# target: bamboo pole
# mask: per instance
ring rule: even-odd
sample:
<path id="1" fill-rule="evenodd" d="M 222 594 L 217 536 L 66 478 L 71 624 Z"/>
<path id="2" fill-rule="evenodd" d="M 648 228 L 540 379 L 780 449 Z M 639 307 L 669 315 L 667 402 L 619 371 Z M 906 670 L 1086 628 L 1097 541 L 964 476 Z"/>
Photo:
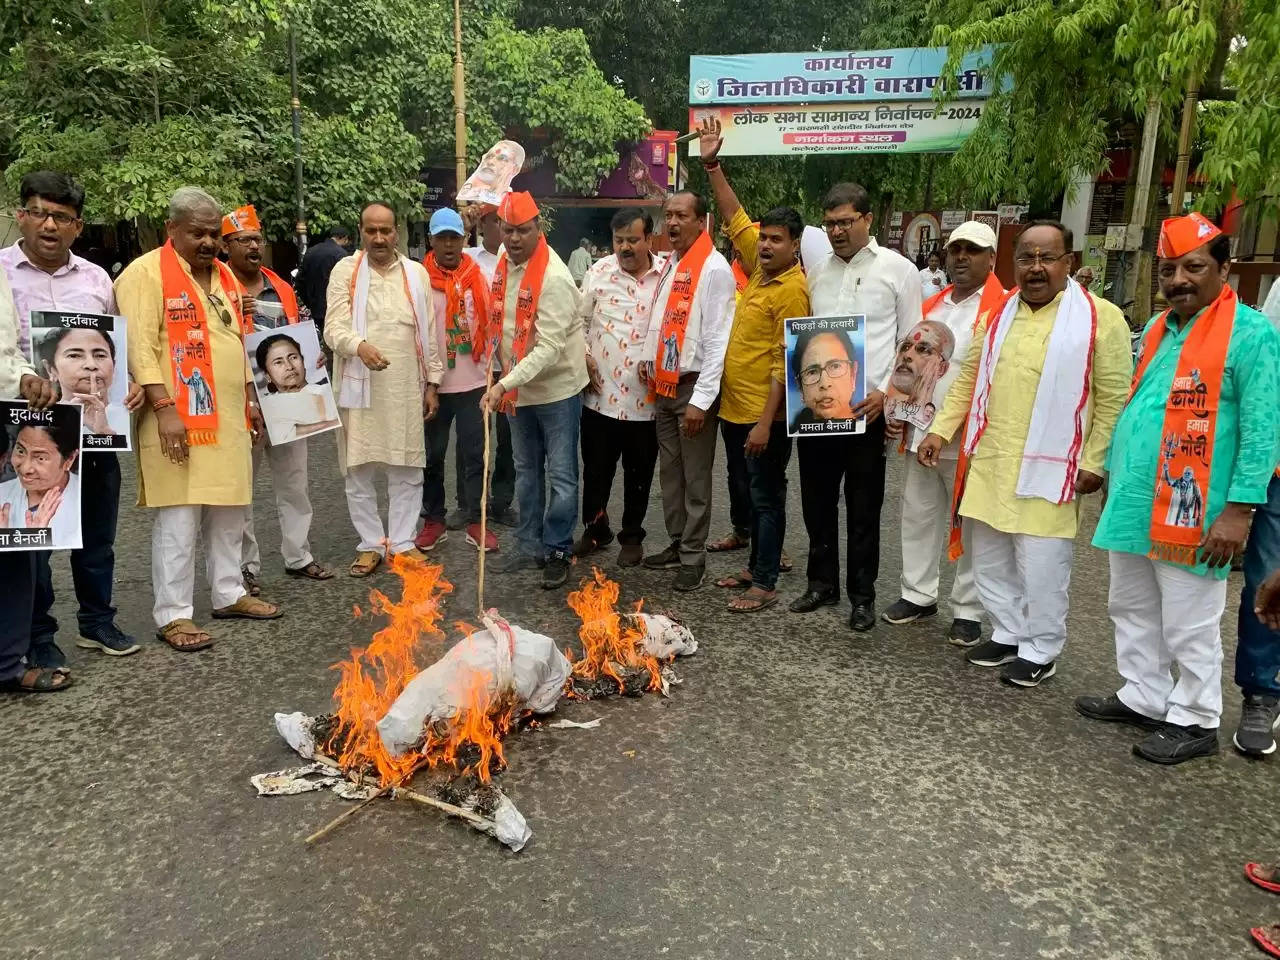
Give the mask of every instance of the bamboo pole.
<path id="1" fill-rule="evenodd" d="M 1201 80 L 1200 72 L 1193 66 L 1187 79 L 1187 88 L 1183 106 L 1176 161 L 1170 204 L 1170 216 L 1182 215 L 1191 155 L 1191 143 L 1194 132 L 1200 96 Z"/>
<path id="2" fill-rule="evenodd" d="M 397 799 L 406 799 L 419 804 L 433 807 L 453 816 L 466 820 L 479 828 L 496 830 L 495 822 L 487 819 L 471 811 L 406 788 L 392 788 L 392 798 Z"/>
<path id="3" fill-rule="evenodd" d="M 453 87 L 455 122 L 455 140 L 456 190 L 460 190 L 466 179 L 466 160 L 467 138 L 465 116 L 465 91 L 460 0 L 454 0 L 454 64 Z"/>

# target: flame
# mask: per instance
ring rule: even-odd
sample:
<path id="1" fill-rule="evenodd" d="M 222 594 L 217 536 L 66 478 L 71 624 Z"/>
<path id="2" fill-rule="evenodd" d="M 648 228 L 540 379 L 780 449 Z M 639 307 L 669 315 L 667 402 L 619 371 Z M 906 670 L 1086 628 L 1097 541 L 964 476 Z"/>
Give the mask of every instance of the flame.
<path id="1" fill-rule="evenodd" d="M 467 688 L 462 700 L 462 706 L 452 719 L 429 726 L 421 754 L 431 768 L 446 764 L 463 774 L 472 773 L 483 783 L 490 783 L 492 767 L 501 769 L 507 766 L 501 741 L 511 729 L 515 714 L 514 704 L 498 702 L 489 689 L 491 678 L 488 674 L 472 671 L 466 680 Z M 470 754 L 476 754 L 475 759 L 460 765 Z"/>
<path id="2" fill-rule="evenodd" d="M 658 660 L 646 652 L 643 645 L 644 633 L 638 621 L 629 618 L 625 625 L 616 608 L 620 590 L 619 583 L 608 579 L 599 569 L 593 567 L 591 579 L 582 581 L 581 589 L 568 593 L 567 602 L 583 623 L 578 634 L 583 648 L 582 657 L 575 660 L 571 652 L 565 651 L 572 662 L 572 675 L 586 681 L 608 676 L 617 683 L 620 691 L 625 690 L 625 674 L 643 670 L 649 675 L 644 688 L 651 691 L 661 688 L 661 667 Z"/>
<path id="3" fill-rule="evenodd" d="M 337 723 L 325 749 L 345 771 L 360 773 L 374 767 L 383 786 L 406 777 L 419 760 L 413 753 L 393 758 L 383 746 L 376 724 L 423 665 L 416 658 L 427 639 L 441 645 L 445 637 L 437 627 L 443 615 L 443 599 L 454 588 L 443 576 L 443 566 L 423 563 L 401 555 L 391 558 L 390 569 L 402 580 L 402 599 L 397 603 L 378 590 L 371 590 L 369 597 L 373 613 L 387 615 L 388 621 L 365 648 L 353 648 L 349 658 L 331 667 L 341 674 L 333 695 Z"/>

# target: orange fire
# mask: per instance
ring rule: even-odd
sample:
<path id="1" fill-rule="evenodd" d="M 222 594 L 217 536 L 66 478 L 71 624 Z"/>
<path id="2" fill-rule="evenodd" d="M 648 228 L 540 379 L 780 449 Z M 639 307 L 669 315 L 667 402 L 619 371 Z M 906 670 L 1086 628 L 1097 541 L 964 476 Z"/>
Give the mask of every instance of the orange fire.
<path id="1" fill-rule="evenodd" d="M 606 578 L 599 569 L 593 567 L 591 580 L 584 581 L 580 589 L 569 593 L 567 603 L 583 622 L 578 635 L 584 649 L 581 658 L 575 659 L 571 651 L 565 650 L 571 662 L 573 675 L 584 680 L 594 680 L 607 675 L 617 683 L 621 692 L 625 687 L 625 675 L 641 670 L 647 671 L 646 690 L 653 691 L 661 688 L 661 666 L 658 660 L 646 652 L 643 646 L 644 631 L 634 622 L 624 623 L 616 608 L 620 590 L 619 584 Z"/>
<path id="2" fill-rule="evenodd" d="M 490 677 L 481 673 L 473 673 L 466 679 L 467 687 L 462 706 L 457 715 L 446 723 L 430 725 L 422 751 L 428 765 L 433 768 L 442 764 L 458 769 L 461 761 L 469 759 L 466 752 L 469 747 L 475 758 L 461 765 L 460 773 L 472 773 L 483 783 L 491 782 L 491 767 L 503 768 L 506 764 L 501 741 L 511 728 L 515 713 L 513 705 L 495 701 L 489 690 Z"/>

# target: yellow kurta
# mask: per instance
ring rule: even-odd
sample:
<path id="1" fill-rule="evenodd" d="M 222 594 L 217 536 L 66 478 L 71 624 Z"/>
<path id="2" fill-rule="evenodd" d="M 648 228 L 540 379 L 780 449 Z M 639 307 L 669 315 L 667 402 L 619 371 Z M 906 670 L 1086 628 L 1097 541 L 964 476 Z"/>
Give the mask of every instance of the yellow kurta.
<path id="1" fill-rule="evenodd" d="M 139 473 L 138 505 L 149 507 L 188 505 L 232 506 L 249 504 L 252 494 L 251 438 L 246 421 L 246 384 L 251 378 L 237 321 L 225 325 L 220 316 L 230 314 L 230 299 L 221 286 L 219 270 L 212 270 L 211 292 L 223 305 L 215 308 L 193 278 L 190 286 L 199 293 L 207 320 L 217 414 L 217 443 L 190 447 L 187 463 L 174 465 L 161 451 L 155 415 L 145 403 L 136 424 L 135 446 Z M 140 385 L 161 383 L 174 396 L 174 375 L 164 314 L 159 248 L 133 261 L 116 280 L 115 293 L 120 313 L 128 319 L 128 359 L 131 376 Z M 182 268 L 190 274 L 190 267 L 179 257 Z"/>
<path id="2" fill-rule="evenodd" d="M 403 269 L 416 270 L 427 296 L 427 310 L 431 310 L 429 278 L 421 264 L 401 258 L 383 273 L 371 265 L 366 334 L 362 339 L 352 328 L 351 282 L 355 264 L 355 256 L 340 260 L 330 275 L 324 336 L 334 353 L 334 387 L 341 385 L 345 363 L 361 364 L 356 352 L 363 339 L 378 349 L 390 365 L 382 371 L 370 371 L 370 407 L 362 409 L 339 409 L 344 429 L 339 441 L 339 463 L 343 470 L 369 462 L 411 467 L 426 467 L 423 413 L 424 386 L 419 369 L 414 312 L 406 296 Z M 424 346 L 428 381 L 438 384 L 443 374 L 434 333 Z M 434 331 L 435 317 L 429 318 L 429 327 Z"/>
<path id="3" fill-rule="evenodd" d="M 1021 300 L 1000 353 L 990 392 L 987 428 L 971 460 L 960 515 L 983 522 L 1002 532 L 1074 539 L 1078 521 L 1078 498 L 1060 505 L 1038 498 L 1018 498 L 1016 488 L 1036 394 L 1046 358 L 1049 339 L 1062 294 L 1037 311 Z M 1119 308 L 1096 297 L 1097 327 L 1093 353 L 1089 402 L 1084 419 L 1085 436 L 1079 469 L 1101 475 L 1114 426 L 1125 402 L 1132 371 L 1129 329 Z M 962 432 L 968 413 L 989 317 L 976 330 L 961 371 L 930 431 L 948 440 Z"/>

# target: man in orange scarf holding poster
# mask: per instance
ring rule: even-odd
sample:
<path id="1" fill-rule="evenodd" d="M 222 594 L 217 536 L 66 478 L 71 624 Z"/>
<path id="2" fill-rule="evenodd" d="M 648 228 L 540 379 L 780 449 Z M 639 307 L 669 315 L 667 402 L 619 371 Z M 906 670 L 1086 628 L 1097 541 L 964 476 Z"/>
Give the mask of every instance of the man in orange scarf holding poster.
<path id="1" fill-rule="evenodd" d="M 504 374 L 481 399 L 483 411 L 502 410 L 510 417 L 520 521 L 516 531 L 517 546 L 495 568 L 502 572 L 543 567 L 542 587 L 553 590 L 567 582 L 578 503 L 578 450 L 582 391 L 588 382 L 584 329 L 579 314 L 579 292 L 565 264 L 547 243 L 538 220 L 539 209 L 527 191 L 506 194 L 498 209 L 505 249 L 494 272 L 489 316 L 476 335 L 489 357 L 497 347 Z"/>
<path id="2" fill-rule="evenodd" d="M 1217 752 L 1221 702 L 1221 623 L 1231 563 L 1243 555 L 1254 507 L 1266 503 L 1280 436 L 1280 338 L 1264 315 L 1240 303 L 1228 283 L 1229 239 L 1205 217 L 1195 213 L 1164 221 L 1157 249 L 1159 285 L 1170 306 L 1147 325 L 1126 408 L 1118 420 L 1108 458 L 1110 490 L 1093 545 L 1109 551 L 1111 577 L 1109 611 L 1115 630 L 1117 668 L 1125 683 L 1115 696 L 1078 698 L 1076 709 L 1089 718 L 1130 724 L 1152 731 L 1132 752 L 1154 763 L 1175 764 Z"/>
<path id="3" fill-rule="evenodd" d="M 128 318 L 129 371 L 147 397 L 137 424 L 138 504 L 155 509 L 152 549 L 153 613 L 159 637 L 176 650 L 190 652 L 210 646 L 212 637 L 192 621 L 196 535 L 203 541 L 214 618 L 272 619 L 281 615 L 278 606 L 248 595 L 241 580 L 240 553 L 244 509 L 252 497 L 251 448 L 266 437 L 243 345 L 243 335 L 251 329 L 240 308 L 243 291 L 228 267 L 215 260 L 221 229 L 221 210 L 211 196 L 196 187 L 177 189 L 170 202 L 166 244 L 130 263 L 115 283 L 118 310 Z"/>

